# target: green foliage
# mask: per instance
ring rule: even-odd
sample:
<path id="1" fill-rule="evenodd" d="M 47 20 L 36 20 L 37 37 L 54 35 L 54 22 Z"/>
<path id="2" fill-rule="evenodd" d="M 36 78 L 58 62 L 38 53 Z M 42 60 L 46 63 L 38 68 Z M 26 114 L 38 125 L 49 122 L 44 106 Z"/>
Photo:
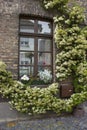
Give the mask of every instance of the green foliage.
<path id="1" fill-rule="evenodd" d="M 8 96 L 9 94 L 7 90 L 9 90 L 9 87 L 10 89 L 13 85 L 13 81 L 11 73 L 6 70 L 6 65 L 2 62 L 0 60 L 0 86 L 1 90 L 0 88 L 0 93 L 3 93 L 3 96 L 5 92 L 5 96 L 9 97 Z"/>
<path id="2" fill-rule="evenodd" d="M 55 13 L 54 21 L 56 25 L 54 36 L 56 44 L 57 49 L 58 49 L 56 57 L 56 76 L 58 81 L 62 81 L 68 78 L 69 76 L 72 77 L 73 81 L 74 89 L 75 87 L 75 92 L 82 92 L 87 91 L 87 63 L 86 59 L 87 43 L 87 27 L 85 27 L 85 19 L 84 10 L 83 8 L 79 6 L 74 4 L 69 8 L 68 4 L 68 0 L 62 1 L 64 0 L 46 0 L 45 3 L 45 7 L 48 9 L 52 8 L 50 9 L 56 10 L 56 15 Z M 62 9 L 61 7 L 62 5 Z"/>
<path id="3" fill-rule="evenodd" d="M 20 87 L 18 91 L 17 89 L 16 95 L 14 94 L 13 93 L 12 98 L 14 95 L 14 100 L 11 101 L 11 103 L 13 106 L 15 108 L 19 111 L 30 114 L 35 114 L 46 113 L 46 111 L 50 110 L 52 106 L 51 103 L 52 103 L 54 99 L 54 95 L 56 94 L 57 89 L 57 85 L 54 84 L 52 85 L 47 88 L 43 88 L 41 89 L 37 87 L 31 88 L 29 86 L 25 87 L 27 88 L 20 91 Z"/>
<path id="4" fill-rule="evenodd" d="M 62 79 L 69 77 L 67 76 L 74 74 L 72 73 L 76 71 L 75 70 L 76 66 L 85 60 L 86 60 L 86 56 L 85 52 L 87 48 L 87 42 L 86 37 L 82 33 L 82 29 L 81 29 L 77 26 L 75 27 L 70 28 L 66 29 L 61 28 L 63 27 L 59 28 L 57 27 L 55 31 L 55 39 L 57 47 L 60 51 L 59 52 L 56 56 L 56 75 L 59 81 L 60 80 L 64 80 Z"/>
<path id="5" fill-rule="evenodd" d="M 87 62 L 83 62 L 85 63 L 80 63 L 77 68 L 76 71 L 76 75 L 74 81 L 74 86 L 77 86 L 75 88 L 75 92 L 78 92 L 85 91 L 83 92 L 87 91 Z"/>
<path id="6" fill-rule="evenodd" d="M 2 77 L 1 79 L 0 77 L 0 91 L 2 94 L 10 99 L 10 103 L 14 109 L 15 108 L 18 111 L 24 113 L 26 113 L 30 115 L 33 114 L 33 115 L 38 114 L 46 113 L 48 111 L 53 111 L 58 114 L 60 114 L 64 112 L 72 112 L 74 107 L 84 101 L 87 100 L 87 92 L 83 92 L 74 94 L 68 99 L 62 100 L 64 99 L 59 99 L 57 95 L 58 95 L 59 90 L 58 88 L 58 84 L 56 83 L 51 84 L 51 85 L 46 88 L 41 88 L 35 87 L 31 88 L 30 86 L 26 86 L 22 84 L 22 83 L 18 81 L 14 81 L 12 78 L 10 73 L 5 69 L 6 67 L 4 63 L 0 62 L 0 74 L 1 77 L 3 76 L 4 78 L 4 79 L 9 79 L 4 81 Z M 5 67 L 3 68 L 3 64 Z M 2 67 L 3 69 L 3 71 L 2 71 Z M 4 72 L 4 76 L 3 73 L 1 73 Z"/>
<path id="7" fill-rule="evenodd" d="M 5 71 L 6 70 L 6 66 L 4 62 L 0 61 L 0 71 Z"/>
<path id="8" fill-rule="evenodd" d="M 66 12 L 64 15 L 64 13 L 60 16 L 58 17 L 57 15 L 54 19 L 54 20 L 56 24 L 55 33 L 54 37 L 55 37 L 56 46 L 58 50 L 58 52 L 56 56 L 56 76 L 59 82 L 60 81 L 67 79 L 70 75 L 73 79 L 73 83 L 75 88 L 75 92 L 79 92 L 87 90 L 87 72 L 86 74 L 87 69 L 86 64 L 87 66 L 86 59 L 87 41 L 87 28 L 80 25 L 84 24 L 85 18 L 83 11 L 84 11 L 83 8 L 82 8 L 78 6 L 75 6 L 73 7 L 67 11 L 67 15 Z M 79 82 L 81 81 L 82 83 Z"/>
<path id="9" fill-rule="evenodd" d="M 61 81 L 68 77 L 69 75 L 73 75 L 73 73 L 76 73 L 76 70 L 75 70 L 78 65 L 79 64 L 84 62 L 85 59 L 86 61 L 86 56 L 85 52 L 87 48 L 86 32 L 86 30 L 84 34 L 84 28 L 81 28 L 80 25 L 84 20 L 84 15 L 82 15 L 82 9 L 81 11 L 80 7 L 76 6 L 77 7 L 73 7 L 71 11 L 69 13 L 66 20 L 66 17 L 64 15 L 58 18 L 58 17 L 54 19 L 56 23 L 55 35 L 55 39 L 56 45 L 59 51 L 59 52 L 56 57 L 56 75 L 59 81 L 60 79 Z"/>
<path id="10" fill-rule="evenodd" d="M 84 22 L 85 16 L 83 12 L 85 10 L 79 6 L 75 6 L 71 8 L 69 13 L 69 17 L 70 23 L 71 25 L 76 24 L 82 24 L 80 23 Z"/>
<path id="11" fill-rule="evenodd" d="M 69 0 L 43 0 L 44 4 L 46 9 L 50 9 L 48 8 L 52 9 L 56 9 L 61 11 L 62 10 L 66 8 L 66 4 L 67 4 Z"/>

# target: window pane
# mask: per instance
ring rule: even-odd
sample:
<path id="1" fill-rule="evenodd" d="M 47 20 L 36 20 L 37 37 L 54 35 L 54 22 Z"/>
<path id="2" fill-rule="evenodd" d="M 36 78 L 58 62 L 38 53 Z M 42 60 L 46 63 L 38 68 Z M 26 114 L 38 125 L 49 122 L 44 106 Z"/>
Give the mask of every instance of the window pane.
<path id="1" fill-rule="evenodd" d="M 20 38 L 20 50 L 23 50 L 34 51 L 34 38 L 22 38 L 24 37 Z"/>
<path id="2" fill-rule="evenodd" d="M 34 53 L 32 52 L 20 52 L 20 65 L 27 65 L 32 64 L 30 65 L 34 64 Z"/>
<path id="3" fill-rule="evenodd" d="M 51 33 L 51 23 L 49 22 L 42 21 L 38 21 L 38 33 L 49 34 Z"/>
<path id="4" fill-rule="evenodd" d="M 20 22 L 20 32 L 23 32 L 34 33 L 34 20 L 25 19 L 21 19 Z"/>
<path id="5" fill-rule="evenodd" d="M 51 40 L 49 39 L 38 39 L 38 51 L 51 51 Z"/>
<path id="6" fill-rule="evenodd" d="M 46 69 L 51 71 L 52 73 L 52 68 L 50 67 L 38 66 L 38 73 L 40 71 L 44 71 Z"/>
<path id="7" fill-rule="evenodd" d="M 20 71 L 20 77 L 24 75 L 27 75 L 32 76 L 34 72 L 34 68 L 31 66 L 27 67 L 20 67 L 19 73 Z"/>
<path id="8" fill-rule="evenodd" d="M 38 52 L 38 65 L 45 65 L 43 66 L 47 65 L 51 65 L 51 54 L 49 53 L 44 53 L 40 52 L 39 54 Z"/>

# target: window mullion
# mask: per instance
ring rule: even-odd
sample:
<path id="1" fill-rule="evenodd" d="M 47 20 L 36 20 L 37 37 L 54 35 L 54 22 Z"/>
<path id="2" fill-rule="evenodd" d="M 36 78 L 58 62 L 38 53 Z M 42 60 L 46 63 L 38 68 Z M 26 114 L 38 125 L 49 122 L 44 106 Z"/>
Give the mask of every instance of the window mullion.
<path id="1" fill-rule="evenodd" d="M 37 76 L 38 70 L 38 39 L 39 38 L 35 37 L 35 49 L 34 47 L 35 53 L 35 57 L 34 68 L 35 74 L 33 75 Z M 38 30 L 38 22 L 39 21 L 35 20 L 35 24 L 34 28 L 35 26 L 34 30 L 35 28 L 35 34 Z"/>
<path id="2" fill-rule="evenodd" d="M 38 50 L 37 52 L 38 48 L 38 40 L 36 36 L 35 41 L 35 49 L 34 47 L 35 50 L 34 59 L 35 57 L 34 61 L 35 59 L 34 66 L 35 75 L 36 77 L 38 70 L 37 72 L 38 68 Z"/>

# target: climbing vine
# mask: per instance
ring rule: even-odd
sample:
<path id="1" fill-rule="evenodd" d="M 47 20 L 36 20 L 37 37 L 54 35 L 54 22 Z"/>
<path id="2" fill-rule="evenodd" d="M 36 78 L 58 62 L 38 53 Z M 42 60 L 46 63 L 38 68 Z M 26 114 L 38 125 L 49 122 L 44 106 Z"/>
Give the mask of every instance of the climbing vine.
<path id="1" fill-rule="evenodd" d="M 50 8 L 54 10 L 54 9 L 57 10 L 56 14 L 54 18 L 54 21 L 56 25 L 54 36 L 55 37 L 55 41 L 58 52 L 56 56 L 56 76 L 58 81 L 62 81 L 66 79 L 70 76 L 72 77 L 74 86 L 75 88 L 75 92 L 79 92 L 87 90 L 87 64 L 86 59 L 87 41 L 87 28 L 85 25 L 85 19 L 84 10 L 82 7 L 75 5 L 77 6 L 73 6 L 70 8 L 68 8 L 67 2 L 69 1 L 67 0 L 51 0 L 45 2 L 45 6 L 48 10 Z M 58 10 L 59 8 L 62 13 L 60 14 Z M 62 8 L 59 7 L 62 6 Z"/>
<path id="2" fill-rule="evenodd" d="M 62 11 L 64 11 L 62 10 L 66 8 L 66 4 L 67 4 L 69 0 L 43 0 L 44 5 L 46 9 L 50 9 L 49 8 L 58 10 Z"/>
<path id="3" fill-rule="evenodd" d="M 13 108 L 20 112 L 30 114 L 28 115 L 34 114 L 32 115 L 45 113 L 49 111 L 51 111 L 56 112 L 54 113 L 60 114 L 64 112 L 72 112 L 74 107 L 79 104 L 86 100 L 87 100 L 87 92 L 83 92 L 74 94 L 68 99 L 62 99 L 58 98 L 58 91 L 59 93 L 58 85 L 59 87 L 58 83 L 54 83 L 47 87 L 48 88 L 43 88 L 33 87 L 27 86 L 18 81 L 14 81 L 12 78 L 11 72 L 10 74 L 6 69 L 6 65 L 2 62 L 0 62 L 0 93 L 4 96 L 8 98 L 9 98 L 9 102 Z"/>

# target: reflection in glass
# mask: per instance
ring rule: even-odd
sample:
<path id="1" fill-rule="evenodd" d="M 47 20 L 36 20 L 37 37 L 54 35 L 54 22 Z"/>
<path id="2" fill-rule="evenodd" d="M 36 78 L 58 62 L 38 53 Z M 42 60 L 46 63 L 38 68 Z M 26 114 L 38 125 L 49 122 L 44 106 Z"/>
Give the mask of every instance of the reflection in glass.
<path id="1" fill-rule="evenodd" d="M 34 20 L 25 19 L 21 19 L 20 22 L 20 32 L 23 32 L 34 33 Z"/>
<path id="2" fill-rule="evenodd" d="M 23 50 L 34 51 L 34 38 L 27 38 L 21 37 L 20 40 L 20 50 Z"/>
<path id="3" fill-rule="evenodd" d="M 38 33 L 49 34 L 51 33 L 51 23 L 49 22 L 42 21 L 38 21 Z"/>
<path id="4" fill-rule="evenodd" d="M 49 39 L 38 39 L 38 51 L 51 51 L 51 40 Z"/>
<path id="5" fill-rule="evenodd" d="M 40 52 L 39 54 L 38 52 L 38 65 L 43 65 L 43 66 L 47 65 L 51 65 L 51 54 L 49 53 L 44 53 Z"/>
<path id="6" fill-rule="evenodd" d="M 52 68 L 48 67 L 44 66 L 46 67 L 42 66 L 38 66 L 38 73 L 40 71 L 44 71 L 46 68 L 46 70 L 50 70 L 52 73 Z"/>
<path id="7" fill-rule="evenodd" d="M 34 71 L 34 68 L 31 66 L 27 67 L 20 67 L 20 71 L 19 71 L 20 73 L 20 77 L 24 75 L 28 75 L 29 76 L 33 75 Z"/>
<path id="8" fill-rule="evenodd" d="M 27 65 L 32 64 L 30 65 L 34 64 L 34 53 L 32 52 L 20 52 L 20 65 Z"/>

